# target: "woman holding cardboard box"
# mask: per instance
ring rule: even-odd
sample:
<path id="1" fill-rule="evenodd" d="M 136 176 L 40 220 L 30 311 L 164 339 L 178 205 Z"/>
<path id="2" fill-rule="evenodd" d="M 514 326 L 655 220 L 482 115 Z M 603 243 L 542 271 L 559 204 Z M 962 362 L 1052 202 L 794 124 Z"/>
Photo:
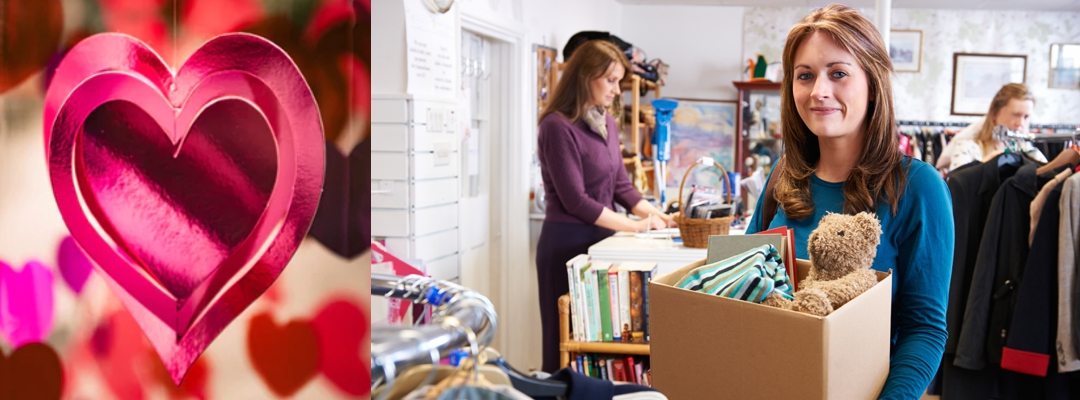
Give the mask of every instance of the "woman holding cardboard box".
<path id="1" fill-rule="evenodd" d="M 565 263 L 578 255 L 587 253 L 589 247 L 618 231 L 644 231 L 648 228 L 659 229 L 672 225 L 671 218 L 643 199 L 630 182 L 622 160 L 615 119 L 605 110 L 620 93 L 620 82 L 631 66 L 618 47 L 608 41 L 592 40 L 575 49 L 567 63 L 550 103 L 542 113 L 538 137 L 538 152 L 547 203 L 546 214 L 539 239 L 536 258 L 543 339 L 543 371 L 553 372 L 559 368 L 559 332 L 557 298 L 570 290 Z M 615 201 L 643 219 L 635 221 L 612 210 Z"/>
<path id="2" fill-rule="evenodd" d="M 953 248 L 953 220 L 950 193 L 933 166 L 903 155 L 898 149 L 890 81 L 892 65 L 882 39 L 873 24 L 853 8 L 835 4 L 812 12 L 790 30 L 783 53 L 784 78 L 781 90 L 783 138 L 786 151 L 769 177 L 766 193 L 759 200 L 747 234 L 782 226 L 794 228 L 797 257 L 807 259 L 806 240 L 826 212 L 853 214 L 862 211 L 875 212 L 884 230 L 873 266 L 874 270 L 894 272 L 892 319 L 892 354 L 889 374 L 880 398 L 897 399 L 919 399 L 939 367 L 947 335 L 945 321 Z"/>

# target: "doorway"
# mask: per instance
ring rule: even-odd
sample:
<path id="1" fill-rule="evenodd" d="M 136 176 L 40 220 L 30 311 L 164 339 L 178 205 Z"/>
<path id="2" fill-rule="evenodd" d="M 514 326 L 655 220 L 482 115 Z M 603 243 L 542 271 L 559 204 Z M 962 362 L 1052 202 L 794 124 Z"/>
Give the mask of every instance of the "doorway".
<path id="1" fill-rule="evenodd" d="M 459 231 L 459 248 L 462 284 L 490 297 L 493 292 L 492 271 L 491 221 L 492 207 L 490 155 L 493 135 L 491 123 L 491 90 L 492 62 L 489 51 L 495 41 L 462 29 L 461 38 L 461 86 L 458 96 L 458 120 L 461 138 L 460 164 Z"/>
<path id="2" fill-rule="evenodd" d="M 529 162 L 535 118 L 527 116 L 527 89 L 522 85 L 527 64 L 523 33 L 463 15 L 461 35 L 461 74 L 462 90 L 458 100 L 463 112 L 460 124 L 462 129 L 459 215 L 461 283 L 486 295 L 495 307 L 499 317 L 498 333 L 492 345 L 517 369 L 525 371 L 540 368 L 540 339 L 535 270 L 530 261 L 528 224 Z"/>

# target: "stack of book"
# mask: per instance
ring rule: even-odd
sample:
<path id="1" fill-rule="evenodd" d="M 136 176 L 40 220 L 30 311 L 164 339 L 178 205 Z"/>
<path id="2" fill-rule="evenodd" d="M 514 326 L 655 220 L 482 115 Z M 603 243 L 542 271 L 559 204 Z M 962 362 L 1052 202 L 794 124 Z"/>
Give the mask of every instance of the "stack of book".
<path id="1" fill-rule="evenodd" d="M 605 261 L 592 262 L 589 256 L 582 254 L 566 263 L 570 289 L 572 338 L 576 341 L 587 342 L 606 342 L 647 343 L 649 339 L 648 310 L 648 283 L 657 272 L 656 262 L 624 262 L 618 265 Z"/>
<path id="2" fill-rule="evenodd" d="M 647 386 L 651 386 L 651 375 L 647 357 L 641 356 L 625 356 L 591 353 L 579 353 L 570 363 L 570 369 L 590 377 L 615 382 L 624 382 Z"/>

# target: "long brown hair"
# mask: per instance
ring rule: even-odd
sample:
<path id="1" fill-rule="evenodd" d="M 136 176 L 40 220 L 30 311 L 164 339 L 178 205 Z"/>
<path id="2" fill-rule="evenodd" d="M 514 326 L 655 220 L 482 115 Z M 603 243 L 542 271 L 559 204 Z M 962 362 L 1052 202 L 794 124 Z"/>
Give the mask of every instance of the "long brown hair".
<path id="1" fill-rule="evenodd" d="M 591 98 L 590 82 L 604 74 L 613 63 L 621 64 L 624 69 L 624 79 L 628 78 L 632 71 L 626 57 L 616 45 L 605 40 L 591 40 L 575 49 L 566 64 L 555 90 L 551 101 L 539 116 L 541 120 L 548 115 L 555 112 L 560 113 L 571 121 L 577 121 L 584 110 L 586 104 Z"/>
<path id="2" fill-rule="evenodd" d="M 985 117 L 984 123 L 975 140 L 983 150 L 983 154 L 988 154 L 995 149 L 996 144 L 992 136 L 992 131 L 996 124 L 994 120 L 998 113 L 1013 99 L 1024 101 L 1025 100 L 1031 100 L 1034 104 L 1035 98 L 1025 85 L 1016 83 L 1010 83 L 1005 85 L 997 92 L 992 101 L 988 112 Z"/>
<path id="3" fill-rule="evenodd" d="M 850 215 L 863 211 L 873 212 L 880 201 L 888 201 L 894 215 L 897 211 L 898 194 L 902 192 L 906 174 L 901 165 L 901 155 L 894 129 L 896 125 L 890 80 L 893 67 L 881 37 L 872 23 L 856 10 L 842 5 L 832 4 L 809 14 L 790 30 L 783 52 L 783 82 L 781 88 L 781 114 L 784 146 L 784 167 L 780 170 L 775 195 L 786 216 L 793 219 L 805 218 L 813 213 L 814 206 L 810 191 L 810 178 L 821 155 L 818 139 L 799 116 L 793 96 L 794 60 L 795 54 L 802 42 L 811 34 L 819 31 L 828 34 L 842 47 L 854 56 L 868 76 L 870 93 L 862 154 L 846 180 L 843 189 L 845 199 L 843 212 Z"/>

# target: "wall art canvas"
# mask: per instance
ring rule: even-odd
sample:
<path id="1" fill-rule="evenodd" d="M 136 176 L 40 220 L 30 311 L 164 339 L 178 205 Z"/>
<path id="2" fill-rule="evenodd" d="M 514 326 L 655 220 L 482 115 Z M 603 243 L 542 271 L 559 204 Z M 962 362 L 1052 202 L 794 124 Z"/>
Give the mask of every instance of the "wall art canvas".
<path id="1" fill-rule="evenodd" d="M 736 103 L 732 101 L 698 100 L 693 99 L 676 99 L 679 103 L 674 113 L 671 129 L 671 149 L 667 182 L 667 187 L 673 190 L 672 194 L 677 194 L 682 179 L 687 169 L 693 166 L 696 160 L 704 156 L 712 157 L 721 165 L 729 171 L 734 171 L 734 159 L 736 144 L 735 124 L 736 112 Z M 702 168 L 695 170 L 687 180 L 685 190 L 689 191 L 692 185 L 715 187 L 720 187 L 720 174 L 712 168 Z"/>

